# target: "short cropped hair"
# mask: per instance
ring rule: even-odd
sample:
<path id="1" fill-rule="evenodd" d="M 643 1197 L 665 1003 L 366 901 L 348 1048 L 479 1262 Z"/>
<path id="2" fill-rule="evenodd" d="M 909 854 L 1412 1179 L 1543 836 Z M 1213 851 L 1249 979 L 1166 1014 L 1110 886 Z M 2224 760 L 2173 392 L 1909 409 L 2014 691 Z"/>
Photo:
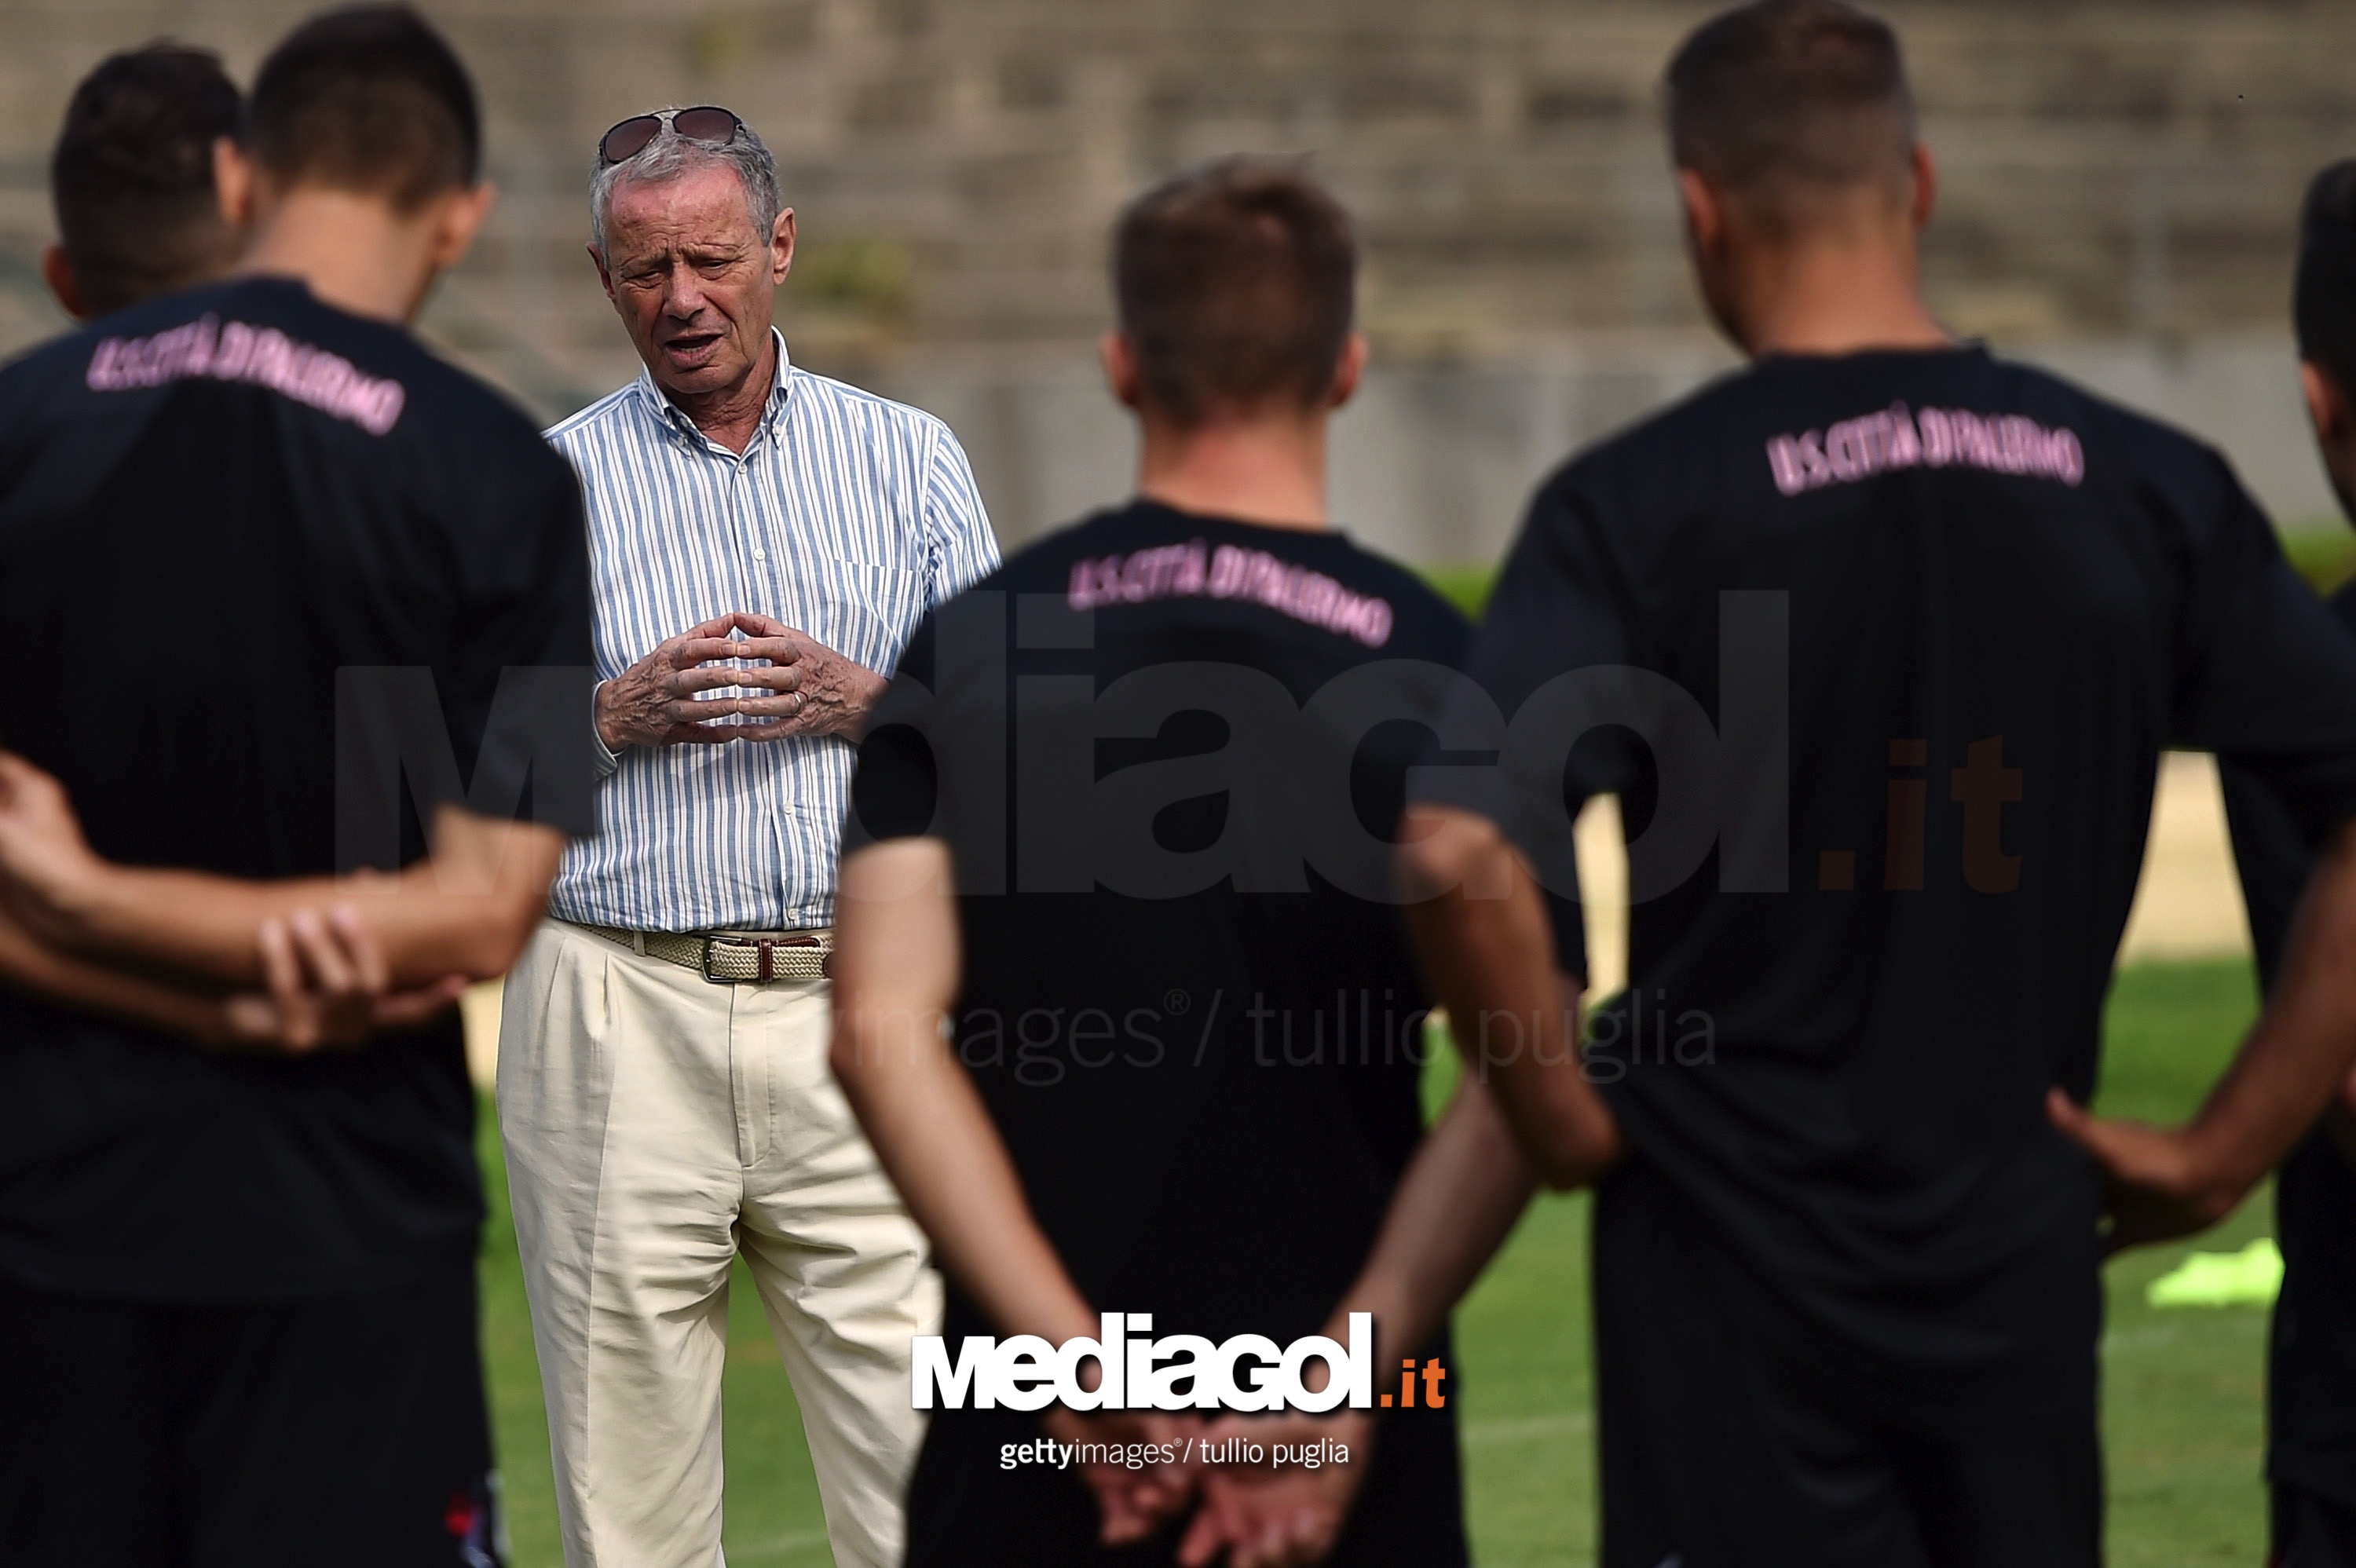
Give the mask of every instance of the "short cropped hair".
<path id="1" fill-rule="evenodd" d="M 606 234 L 615 188 L 624 183 L 659 183 L 680 176 L 691 168 L 716 165 L 732 168 L 743 185 L 753 226 L 765 243 L 772 234 L 783 205 L 780 181 L 773 154 L 749 125 L 744 125 L 732 141 L 718 147 L 679 136 L 669 124 L 637 154 L 616 164 L 594 168 L 590 183 L 592 240 L 600 256 L 606 256 Z"/>
<path id="2" fill-rule="evenodd" d="M 2294 321 L 2300 357 L 2324 372 L 2342 392 L 2356 397 L 2356 158 L 2337 162 L 2319 172 L 2310 183 L 2302 209 L 2294 297 Z"/>
<path id="3" fill-rule="evenodd" d="M 51 190 L 61 244 L 70 264 L 82 308 L 96 316 L 218 275 L 234 261 L 240 239 L 220 212 L 214 182 L 213 144 L 239 134 L 243 101 L 215 54 L 160 41 L 107 58 L 74 90 L 51 160 Z"/>
<path id="4" fill-rule="evenodd" d="M 1804 225 L 1814 210 L 1864 186 L 1901 191 L 1917 134 L 1915 108 L 1896 35 L 1885 23 L 1840 0 L 1760 0 L 1711 18 L 1687 37 L 1666 68 L 1665 97 L 1673 156 L 1678 166 L 1700 174 L 1755 220 L 1775 229 Z"/>
<path id="5" fill-rule="evenodd" d="M 438 194 L 475 186 L 480 175 L 481 129 L 477 96 L 466 69 L 451 46 L 412 9 L 400 5 L 366 5 L 324 12 L 297 27 L 267 57 L 256 76 L 249 115 L 248 147 L 258 166 L 284 185 L 307 184 L 384 197 L 402 211 L 412 211 Z"/>
<path id="6" fill-rule="evenodd" d="M 1358 250 L 1349 219 L 1334 197 L 1294 163 L 1234 156 L 1182 174 L 1136 197 L 1119 217 L 1113 240 L 1112 273 L 1119 325 L 1135 356 L 1146 403 L 1182 424 L 1195 425 L 1219 411 L 1255 411 L 1280 402 L 1310 408 L 1328 392 L 1353 326 Z"/>

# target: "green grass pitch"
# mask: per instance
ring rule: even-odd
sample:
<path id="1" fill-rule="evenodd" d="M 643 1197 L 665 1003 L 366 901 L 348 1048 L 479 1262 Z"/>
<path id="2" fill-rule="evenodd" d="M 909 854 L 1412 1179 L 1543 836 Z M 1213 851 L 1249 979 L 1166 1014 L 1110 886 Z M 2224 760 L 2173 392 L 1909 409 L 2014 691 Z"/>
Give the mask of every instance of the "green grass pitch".
<path id="1" fill-rule="evenodd" d="M 2188 1249 L 2175 1246 L 2132 1254 L 2110 1266 L 2110 1321 L 2104 1346 L 2105 1445 L 2110 1477 L 2109 1560 L 2119 1568 L 2255 1563 L 2263 1559 L 2265 1533 L 2260 1467 L 2265 1314 L 2253 1308 L 2157 1311 L 2144 1305 L 2144 1288 Z M 1583 1196 L 1540 1200 L 1459 1313 L 1457 1339 L 1472 1536 L 1483 1568 L 1553 1568 L 1593 1562 L 1594 1497 Z M 748 1280 L 739 1278 L 733 1292 L 726 1391 L 727 1553 L 732 1565 L 830 1562 L 798 1411 Z M 2247 964 L 2223 960 L 2146 965 L 2124 972 L 2112 997 L 2102 1111 L 2162 1121 L 2188 1115 L 2223 1063 L 2255 1007 Z M 482 1144 L 495 1203 L 483 1264 L 485 1343 L 518 1568 L 553 1568 L 561 1562 L 537 1375 L 495 1135 L 486 1107 Z M 2237 1247 L 2270 1228 L 2271 1195 L 2263 1192 L 2196 1245 L 2208 1251 Z"/>

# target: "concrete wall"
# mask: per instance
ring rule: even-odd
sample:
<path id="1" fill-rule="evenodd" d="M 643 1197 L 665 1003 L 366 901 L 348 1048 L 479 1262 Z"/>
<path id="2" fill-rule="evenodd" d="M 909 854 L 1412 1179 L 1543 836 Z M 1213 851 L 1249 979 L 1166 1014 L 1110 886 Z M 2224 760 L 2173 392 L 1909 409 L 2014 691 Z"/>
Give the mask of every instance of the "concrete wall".
<path id="1" fill-rule="evenodd" d="M 1343 507 L 1370 540 L 1429 560 L 1494 555 L 1534 480 L 1571 447 L 1684 391 L 1721 364 L 1686 281 L 1653 101 L 1661 66 L 1708 0 L 423 0 L 474 63 L 486 97 L 491 170 L 506 195 L 483 242 L 429 311 L 429 335 L 548 417 L 580 405 L 636 368 L 581 253 L 589 152 L 606 123 L 652 103 L 723 101 L 775 145 L 807 245 L 784 302 L 799 359 L 907 395 L 949 416 L 968 439 L 1009 537 L 1020 538 L 1125 488 L 1129 436 L 1097 392 L 1087 346 L 1106 324 L 1102 236 L 1119 203 L 1150 179 L 1199 157 L 1234 150 L 1304 153 L 1352 206 L 1366 240 L 1365 314 L 1378 371 L 1339 433 Z M 2302 446 L 2280 341 L 2296 199 L 2312 168 L 2356 145 L 2356 4 L 2326 0 L 1891 0 L 1945 179 L 1925 261 L 1933 302 L 1957 328 L 2057 364 L 2222 440 L 2278 516 L 2317 517 L 2329 507 Z M 311 0 L 0 0 L 0 355 L 56 329 L 32 263 L 48 236 L 46 153 L 71 85 L 102 52 L 165 33 L 219 47 L 241 75 Z"/>
<path id="2" fill-rule="evenodd" d="M 1693 327 L 1654 104 L 1662 64 L 1708 0 L 423 0 L 475 64 L 487 101 L 492 166 L 509 198 L 461 282 L 478 339 L 515 337 L 588 386 L 609 380 L 610 343 L 584 284 L 582 186 L 598 131 L 650 102 L 721 101 L 737 109 L 775 144 L 812 250 L 799 291 L 842 355 L 1086 339 L 1102 324 L 1102 232 L 1118 203 L 1151 177 L 1207 155 L 1241 149 L 1307 154 L 1357 212 L 1368 243 L 1368 318 L 1398 354 L 1481 357 L 1516 350 L 1535 333 Z M 2340 0 L 1891 0 L 1945 178 L 1928 266 L 1938 303 L 1965 330 L 2019 336 L 2186 333 L 2272 319 L 2281 307 L 2293 207 L 2305 176 L 2325 157 L 2356 149 L 2356 8 Z M 48 235 L 41 164 L 71 84 L 102 52 L 166 32 L 220 47 L 242 72 L 310 0 L 9 0 L 0 11 L 0 250 L 24 257 Z"/>

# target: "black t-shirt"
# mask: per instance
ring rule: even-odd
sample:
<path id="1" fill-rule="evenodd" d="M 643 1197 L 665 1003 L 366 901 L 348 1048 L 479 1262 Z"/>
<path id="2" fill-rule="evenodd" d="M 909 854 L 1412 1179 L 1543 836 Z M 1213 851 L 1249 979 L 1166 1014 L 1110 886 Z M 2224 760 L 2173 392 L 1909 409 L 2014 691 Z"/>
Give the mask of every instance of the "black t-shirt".
<path id="1" fill-rule="evenodd" d="M 862 741 L 846 852 L 873 840 L 934 835 L 950 845 L 957 867 L 963 981 L 955 1006 L 956 1046 L 1003 1138 L 1036 1216 L 1087 1300 L 1100 1308 L 1153 1313 L 1155 1334 L 1266 1335 L 1280 1344 L 1318 1331 L 1365 1261 L 1422 1125 L 1418 1096 L 1428 1008 L 1387 889 L 1408 767 L 1444 763 L 1427 721 L 1470 636 L 1462 617 L 1408 572 L 1335 535 L 1244 525 L 1141 503 L 1095 517 L 1030 548 L 924 621 Z M 948 1335 L 996 1332 L 953 1294 Z M 933 1443 L 959 1422 L 944 1412 Z"/>
<path id="2" fill-rule="evenodd" d="M 2269 1360 L 2269 1475 L 2276 1480 L 2319 1493 L 2356 1509 L 2356 1174 L 2328 1133 L 2319 1127 L 2287 1158 L 2276 1178 L 2276 1232 L 2286 1272 L 2274 1318 Z M 2301 831 L 2297 819 L 2260 777 L 2230 762 L 2221 768 L 2225 803 L 2262 983 L 2271 993 L 2297 906 L 2322 840 Z M 2331 595 L 2327 606 L 2345 633 L 2356 639 L 2356 584 Z"/>
<path id="3" fill-rule="evenodd" d="M 519 411 L 394 328 L 322 305 L 299 283 L 256 278 L 154 301 L 40 348 L 0 373 L 0 660 L 18 675 L 0 686 L 0 741 L 63 780 L 97 852 L 114 860 L 270 880 L 400 865 L 423 853 L 423 821 L 445 801 L 586 832 L 594 775 L 585 725 L 590 654 L 585 538 L 575 480 Z M 0 991 L 0 1270 L 23 1285 L 73 1294 L 171 1301 L 263 1301 L 377 1289 L 471 1255 L 482 1211 L 458 1019 L 304 1061 L 209 1052 L 183 1040 Z M 91 684 L 99 669 L 125 677 L 112 699 Z"/>
<path id="4" fill-rule="evenodd" d="M 1886 1364 L 1965 1371 L 2014 1352 L 2054 1291 L 2091 1289 L 2099 1193 L 2090 1161 L 2050 1125 L 2043 1099 L 2054 1084 L 2083 1100 L 2096 1083 L 2102 1001 L 2140 866 L 2158 752 L 2168 745 L 2219 752 L 2270 781 L 2300 822 L 2318 827 L 2356 810 L 2356 650 L 2284 562 L 2271 528 L 2214 452 L 2042 374 L 1968 349 L 1768 359 L 1572 463 L 1543 486 L 1504 573 L 1469 667 L 1518 724 L 1509 768 L 1435 775 L 1430 793 L 1496 816 L 1556 880 L 1567 873 L 1564 814 L 1589 794 L 1620 792 L 1632 837 L 1631 986 L 1594 1019 L 1593 1069 L 1635 1147 L 1819 1328 Z"/>

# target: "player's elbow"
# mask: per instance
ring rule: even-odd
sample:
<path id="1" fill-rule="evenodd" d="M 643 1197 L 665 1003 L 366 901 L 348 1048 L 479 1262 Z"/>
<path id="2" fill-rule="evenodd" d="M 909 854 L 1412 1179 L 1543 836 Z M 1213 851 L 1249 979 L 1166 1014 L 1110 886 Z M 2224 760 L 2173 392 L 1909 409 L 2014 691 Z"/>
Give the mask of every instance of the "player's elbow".
<path id="1" fill-rule="evenodd" d="M 477 982 L 498 977 L 513 966 L 546 912 L 545 889 L 531 892 L 504 891 L 486 897 L 457 933 L 455 945 L 455 971 Z"/>
<path id="2" fill-rule="evenodd" d="M 1593 1184 L 1626 1157 L 1626 1143 L 1613 1115 L 1590 1088 L 1580 1104 L 1537 1108 L 1513 1118 L 1515 1138 L 1524 1159 L 1542 1184 L 1555 1191 L 1569 1191 Z"/>
<path id="3" fill-rule="evenodd" d="M 436 815 L 434 848 L 429 863 L 412 869 L 444 902 L 440 915 L 448 962 L 438 973 L 461 973 L 477 981 L 498 976 L 511 966 L 544 915 L 548 896 L 568 839 L 561 830 L 543 825 L 484 817 L 449 805 Z"/>
<path id="4" fill-rule="evenodd" d="M 1525 1149 L 1525 1158 L 1542 1186 L 1555 1192 L 1570 1192 L 1595 1183 L 1617 1160 L 1604 1157 L 1588 1147 L 1577 1144 L 1549 1143 L 1537 1150 Z"/>
<path id="5" fill-rule="evenodd" d="M 1492 895 L 1499 869 L 1510 865 L 1510 852 L 1497 826 L 1483 816 L 1453 807 L 1424 805 L 1410 807 L 1404 816 L 1397 864 L 1401 890 L 1409 901 L 1422 901 L 1461 890 Z"/>
<path id="6" fill-rule="evenodd" d="M 829 1043 L 829 1065 L 835 1078 L 847 1088 L 853 1088 L 863 1080 L 863 1071 L 869 1056 L 865 1042 L 854 1022 L 838 1006 Z"/>
<path id="7" fill-rule="evenodd" d="M 878 1001 L 864 987 L 838 978 L 832 996 L 832 1021 L 829 1047 L 829 1064 L 836 1079 L 855 1098 L 880 1055 L 875 1021 Z"/>

